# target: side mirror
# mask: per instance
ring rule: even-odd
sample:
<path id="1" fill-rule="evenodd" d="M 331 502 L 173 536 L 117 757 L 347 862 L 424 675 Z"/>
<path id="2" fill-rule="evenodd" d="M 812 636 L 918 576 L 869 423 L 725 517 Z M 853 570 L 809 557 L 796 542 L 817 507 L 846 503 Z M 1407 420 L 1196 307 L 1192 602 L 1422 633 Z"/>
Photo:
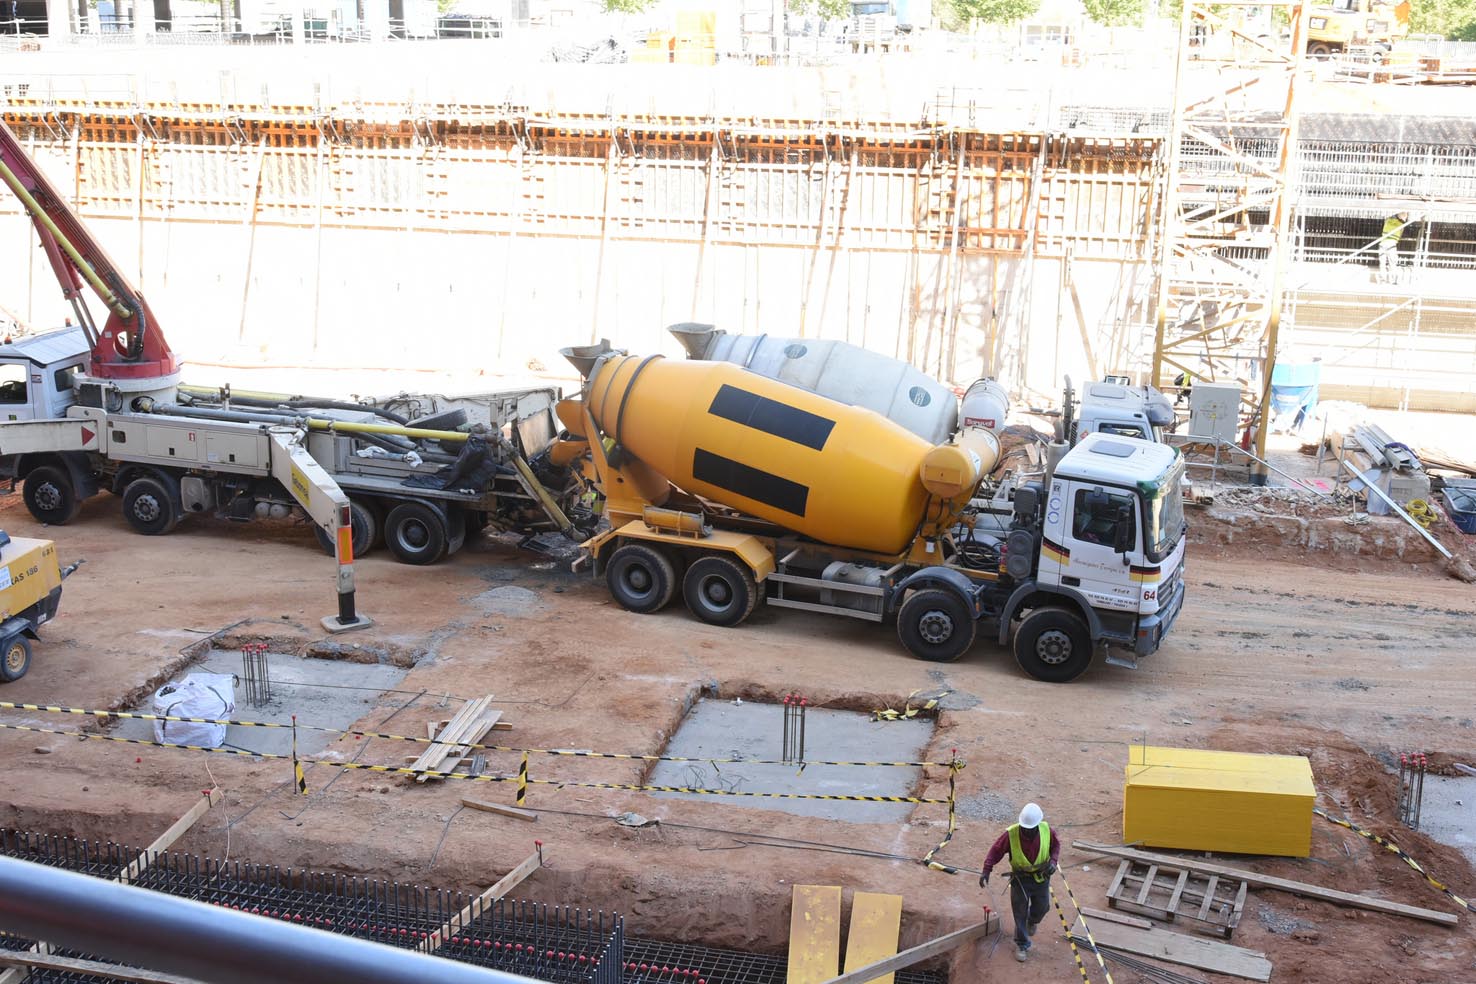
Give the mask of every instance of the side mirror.
<path id="1" fill-rule="evenodd" d="M 1134 546 L 1135 534 L 1131 507 L 1125 505 L 1118 508 L 1116 519 L 1116 532 L 1114 546 L 1116 552 L 1124 554 L 1132 550 Z"/>

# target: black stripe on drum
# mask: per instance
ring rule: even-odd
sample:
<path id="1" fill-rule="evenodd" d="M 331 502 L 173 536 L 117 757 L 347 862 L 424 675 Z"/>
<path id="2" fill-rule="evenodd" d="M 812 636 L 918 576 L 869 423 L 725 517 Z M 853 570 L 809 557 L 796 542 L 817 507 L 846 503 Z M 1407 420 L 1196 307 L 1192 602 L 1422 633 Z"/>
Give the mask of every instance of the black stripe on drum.
<path id="1" fill-rule="evenodd" d="M 708 413 L 816 450 L 822 450 L 835 426 L 835 421 L 725 383 L 716 394 Z"/>
<path id="2" fill-rule="evenodd" d="M 696 480 L 801 517 L 805 515 L 809 490 L 807 486 L 699 448 L 694 451 L 692 474 Z"/>

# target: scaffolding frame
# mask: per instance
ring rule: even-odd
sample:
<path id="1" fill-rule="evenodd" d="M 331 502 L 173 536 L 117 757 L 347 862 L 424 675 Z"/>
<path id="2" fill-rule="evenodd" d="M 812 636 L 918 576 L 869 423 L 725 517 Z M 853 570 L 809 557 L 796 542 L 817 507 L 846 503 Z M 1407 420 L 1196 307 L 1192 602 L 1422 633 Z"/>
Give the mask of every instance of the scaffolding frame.
<path id="1" fill-rule="evenodd" d="M 1264 459 L 1291 230 L 1293 163 L 1297 145 L 1299 83 L 1303 74 L 1305 42 L 1302 0 L 1205 2 L 1190 0 L 1184 4 L 1174 91 L 1174 107 L 1166 152 L 1165 197 L 1160 241 L 1151 382 L 1161 386 L 1183 373 L 1193 380 L 1238 382 L 1249 406 L 1257 458 Z M 1268 473 L 1258 465 L 1251 479 L 1263 485 Z M 1283 11 L 1287 22 L 1285 30 L 1277 23 Z"/>

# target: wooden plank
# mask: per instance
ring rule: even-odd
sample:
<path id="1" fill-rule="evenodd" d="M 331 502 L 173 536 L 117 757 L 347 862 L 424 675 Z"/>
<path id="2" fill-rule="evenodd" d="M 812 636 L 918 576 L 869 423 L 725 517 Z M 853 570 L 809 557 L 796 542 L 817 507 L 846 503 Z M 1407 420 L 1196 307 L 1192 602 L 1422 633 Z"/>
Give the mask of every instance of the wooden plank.
<path id="1" fill-rule="evenodd" d="M 1159 869 L 1157 865 L 1149 866 L 1147 873 L 1144 877 L 1136 901 L 1139 906 L 1146 904 L 1148 897 L 1153 889 Z"/>
<path id="2" fill-rule="evenodd" d="M 82 974 L 138 984 L 200 984 L 196 980 L 153 971 L 87 960 L 26 952 L 0 952 L 0 965 L 41 970 L 52 970 L 67 973 Z"/>
<path id="3" fill-rule="evenodd" d="M 443 772 L 452 772 L 472 756 L 476 750 L 463 746 L 482 742 L 501 715 L 502 711 L 486 710 L 475 721 L 462 731 L 461 736 L 457 740 L 460 744 L 451 748 L 437 770 Z M 416 781 L 424 782 L 433 777 L 419 776 Z"/>
<path id="4" fill-rule="evenodd" d="M 856 891 L 854 895 L 845 956 L 845 971 L 852 971 L 897 953 L 903 898 L 899 895 Z M 888 973 L 872 979 L 868 984 L 893 984 L 894 974 Z"/>
<path id="5" fill-rule="evenodd" d="M 1177 859 L 1119 846 L 1077 841 L 1071 845 L 1078 850 L 1139 861 L 1149 864 L 1163 863 L 1189 867 L 1196 872 L 1226 876 L 1244 881 L 1251 887 L 1268 888 L 1342 905 L 1409 917 L 1448 926 L 1455 926 L 1459 919 L 1453 914 L 1407 905 L 1370 896 L 1344 892 L 1315 885 L 1191 859 Z"/>
<path id="6" fill-rule="evenodd" d="M 125 884 L 131 883 L 150 865 L 158 853 L 168 849 L 192 827 L 194 823 L 220 801 L 222 795 L 217 787 L 204 792 L 200 799 L 142 852 L 116 880 Z"/>
<path id="7" fill-rule="evenodd" d="M 1209 912 L 1210 907 L 1214 901 L 1218 883 L 1219 875 L 1209 875 L 1209 880 L 1203 896 L 1203 900 L 1197 917 L 1202 920 L 1206 920 Z"/>
<path id="8" fill-rule="evenodd" d="M 1171 916 L 1178 913 L 1179 904 L 1184 892 L 1190 873 L 1186 870 L 1180 872 L 1169 899 L 1165 907 Z"/>
<path id="9" fill-rule="evenodd" d="M 447 726 L 437 736 L 438 740 L 429 747 L 411 767 L 418 771 L 440 771 L 443 760 L 455 751 L 455 743 L 462 741 L 462 737 L 483 713 L 491 699 L 491 695 L 465 703 Z M 429 778 L 424 775 L 417 775 L 414 779 L 421 784 Z"/>
<path id="10" fill-rule="evenodd" d="M 1164 929 L 1145 930 L 1114 924 L 1106 924 L 1092 930 L 1097 946 L 1149 957 L 1202 970 L 1263 982 L 1270 979 L 1272 965 L 1264 954 L 1228 944 L 1172 932 Z M 1086 943 L 1084 935 L 1079 943 Z"/>
<path id="11" fill-rule="evenodd" d="M 1154 928 L 1154 923 L 1147 919 L 1143 919 L 1117 911 L 1098 909 L 1091 907 L 1081 907 L 1080 913 L 1093 919 L 1101 919 L 1142 929 L 1150 929 Z"/>
<path id="12" fill-rule="evenodd" d="M 998 913 L 989 913 L 985 921 L 971 925 L 857 969 L 825 981 L 820 984 L 865 984 L 880 975 L 907 968 L 930 958 L 950 951 L 966 943 L 983 937 L 998 930 L 1000 925 Z M 791 977 L 787 984 L 796 984 Z"/>
<path id="13" fill-rule="evenodd" d="M 483 801 L 463 798 L 461 802 L 463 806 L 474 809 L 532 822 L 538 820 L 538 814 L 534 811 Z"/>
<path id="14" fill-rule="evenodd" d="M 508 893 L 542 865 L 542 851 L 540 847 L 494 885 L 482 893 L 427 939 L 424 948 L 425 952 L 433 952 L 484 911 L 490 904 Z"/>
<path id="15" fill-rule="evenodd" d="M 841 888 L 836 886 L 793 885 L 788 960 L 787 984 L 820 984 L 839 975 L 841 900 Z"/>
<path id="16" fill-rule="evenodd" d="M 1110 905 L 1117 895 L 1124 878 L 1128 872 L 1132 865 L 1132 861 L 1122 860 L 1118 869 L 1106 893 L 1109 900 Z"/>

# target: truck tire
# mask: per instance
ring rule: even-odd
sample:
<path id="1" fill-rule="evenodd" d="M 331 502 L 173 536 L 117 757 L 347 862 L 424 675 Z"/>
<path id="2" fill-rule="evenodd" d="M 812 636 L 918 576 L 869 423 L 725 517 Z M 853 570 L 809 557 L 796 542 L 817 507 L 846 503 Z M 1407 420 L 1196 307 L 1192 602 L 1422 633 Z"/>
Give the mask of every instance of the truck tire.
<path id="1" fill-rule="evenodd" d="M 606 580 L 610 593 L 620 605 L 630 611 L 643 614 L 655 612 L 665 607 L 674 595 L 677 581 L 673 565 L 669 558 L 654 548 L 638 544 L 627 544 L 617 549 L 606 566 Z"/>
<path id="2" fill-rule="evenodd" d="M 124 517 L 136 531 L 146 535 L 163 535 L 171 531 L 177 526 L 182 514 L 182 509 L 177 490 L 158 477 L 147 476 L 134 479 L 125 488 L 122 499 Z"/>
<path id="3" fill-rule="evenodd" d="M 759 594 L 758 586 L 749 570 L 739 562 L 724 556 L 707 556 L 694 561 L 687 570 L 683 579 L 683 596 L 691 613 L 704 623 L 724 627 L 737 626 L 747 619 L 757 605 Z"/>
<path id="4" fill-rule="evenodd" d="M 31 649 L 29 641 L 22 635 L 17 634 L 0 642 L 0 682 L 8 683 L 16 681 L 25 675 L 31 662 Z"/>
<path id="5" fill-rule="evenodd" d="M 465 544 L 468 533 L 468 527 L 465 512 L 457 506 L 449 506 L 447 520 L 448 535 L 447 556 L 453 555 L 460 551 Z"/>
<path id="6" fill-rule="evenodd" d="M 65 468 L 47 465 L 34 468 L 26 477 L 23 489 L 23 497 L 25 504 L 35 519 L 47 525 L 64 525 L 74 519 L 80 508 L 81 503 L 71 478 Z"/>
<path id="7" fill-rule="evenodd" d="M 1018 664 L 1032 677 L 1046 682 L 1066 683 L 1080 676 L 1090 666 L 1093 647 L 1088 627 L 1077 614 L 1063 608 L 1048 607 L 1032 610 L 1022 621 L 1015 634 L 1013 648 Z"/>
<path id="8" fill-rule="evenodd" d="M 379 521 L 375 510 L 367 504 L 356 499 L 350 499 L 350 506 L 352 537 L 352 549 L 355 558 L 364 556 L 371 552 L 379 537 Z M 336 546 L 326 532 L 320 527 L 314 524 L 313 529 L 319 544 L 328 556 L 336 556 Z"/>
<path id="9" fill-rule="evenodd" d="M 952 591 L 930 588 L 917 591 L 909 596 L 900 607 L 897 616 L 897 632 L 903 647 L 916 658 L 936 662 L 955 662 L 970 650 L 976 638 L 977 624 L 966 602 Z"/>
<path id="10" fill-rule="evenodd" d="M 1307 54 L 1313 58 L 1326 59 L 1338 53 L 1339 49 L 1327 42 L 1313 41 L 1308 44 L 1307 49 Z"/>
<path id="11" fill-rule="evenodd" d="M 449 535 L 445 522 L 439 512 L 430 506 L 417 502 L 404 502 L 392 509 L 386 518 L 384 535 L 386 546 L 399 562 L 419 566 L 434 564 L 444 558 L 448 549 Z"/>

